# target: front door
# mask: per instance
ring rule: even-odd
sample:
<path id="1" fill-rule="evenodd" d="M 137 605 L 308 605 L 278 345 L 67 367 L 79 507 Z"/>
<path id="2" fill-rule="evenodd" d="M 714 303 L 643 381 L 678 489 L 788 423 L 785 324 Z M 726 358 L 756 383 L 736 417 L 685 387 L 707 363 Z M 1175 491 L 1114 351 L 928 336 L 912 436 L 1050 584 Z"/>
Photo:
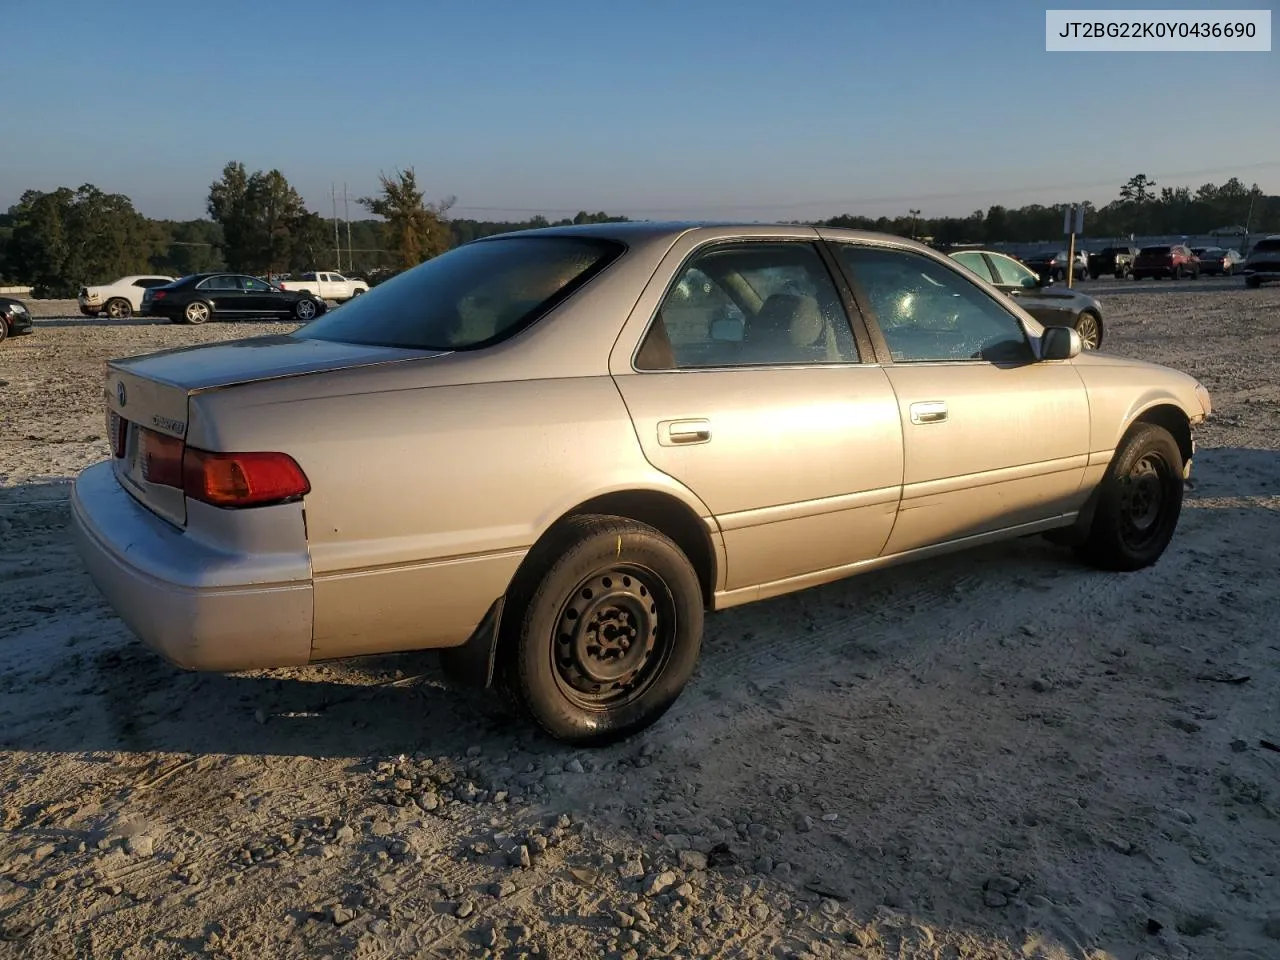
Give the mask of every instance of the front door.
<path id="1" fill-rule="evenodd" d="M 630 329 L 649 324 L 642 338 L 621 339 L 610 366 L 631 415 L 645 456 L 655 467 L 680 481 L 707 505 L 722 531 L 727 557 L 725 590 L 760 596 L 787 590 L 787 581 L 876 557 L 887 541 L 897 511 L 902 473 L 902 439 L 895 397 L 884 371 L 859 353 L 840 291 L 811 233 L 810 240 L 737 240 L 698 247 L 692 238 L 682 241 L 671 251 L 638 304 Z"/>
<path id="2" fill-rule="evenodd" d="M 1082 486 L 1090 445 L 1089 407 L 1084 383 L 1070 361 L 1038 362 L 1021 321 L 953 264 L 910 250 L 840 242 L 836 258 L 846 267 L 872 326 L 879 329 L 892 361 L 884 368 L 897 396 L 904 438 L 905 459 L 903 501 L 886 553 L 893 553 L 1045 520 L 1078 510 L 1084 494 Z"/>
<path id="3" fill-rule="evenodd" d="M 270 284 L 256 277 L 242 276 L 240 280 L 244 291 L 244 302 L 243 309 L 252 314 L 262 316 L 282 313 L 286 308 L 282 298 Z"/>

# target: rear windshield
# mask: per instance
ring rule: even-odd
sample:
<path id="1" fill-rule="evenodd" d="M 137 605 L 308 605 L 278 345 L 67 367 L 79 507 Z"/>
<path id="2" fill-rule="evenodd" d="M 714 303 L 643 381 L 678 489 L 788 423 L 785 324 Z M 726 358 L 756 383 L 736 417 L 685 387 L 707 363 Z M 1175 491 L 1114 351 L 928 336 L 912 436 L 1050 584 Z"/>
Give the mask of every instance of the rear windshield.
<path id="1" fill-rule="evenodd" d="M 1156 255 L 1169 254 L 1172 248 L 1169 246 L 1149 246 L 1141 249 L 1141 255 Z"/>
<path id="2" fill-rule="evenodd" d="M 505 340 L 534 322 L 614 261 L 624 248 L 617 242 L 595 237 L 542 236 L 487 239 L 465 244 L 397 276 L 296 331 L 297 337 L 358 344 L 429 350 L 466 350 L 483 348 Z"/>
<path id="3" fill-rule="evenodd" d="M 1258 241 L 1253 248 L 1254 251 L 1271 251 L 1280 250 L 1280 238 L 1269 238 Z"/>

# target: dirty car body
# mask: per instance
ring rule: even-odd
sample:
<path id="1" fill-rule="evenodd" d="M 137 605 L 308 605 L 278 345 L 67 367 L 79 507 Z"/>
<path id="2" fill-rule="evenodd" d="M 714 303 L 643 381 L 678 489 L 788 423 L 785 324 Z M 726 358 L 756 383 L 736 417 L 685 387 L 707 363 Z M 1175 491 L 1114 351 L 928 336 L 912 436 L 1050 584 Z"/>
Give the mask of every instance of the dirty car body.
<path id="1" fill-rule="evenodd" d="M 414 649 L 440 649 L 455 674 L 500 685 L 548 734 L 577 743 L 603 743 L 650 725 L 675 699 L 695 665 L 704 613 L 798 590 L 871 569 L 1004 538 L 1045 532 L 1110 571 L 1153 564 L 1171 538 L 1194 449 L 1192 427 L 1209 413 L 1208 394 L 1189 375 L 1087 350 L 1069 327 L 1045 327 L 991 285 L 924 245 L 883 235 L 813 227 L 634 223 L 552 228 L 477 240 L 409 271 L 291 334 L 172 350 L 108 364 L 103 397 L 113 455 L 77 478 L 72 503 L 79 547 L 91 574 L 122 619 L 147 643 L 183 668 L 226 671 Z"/>

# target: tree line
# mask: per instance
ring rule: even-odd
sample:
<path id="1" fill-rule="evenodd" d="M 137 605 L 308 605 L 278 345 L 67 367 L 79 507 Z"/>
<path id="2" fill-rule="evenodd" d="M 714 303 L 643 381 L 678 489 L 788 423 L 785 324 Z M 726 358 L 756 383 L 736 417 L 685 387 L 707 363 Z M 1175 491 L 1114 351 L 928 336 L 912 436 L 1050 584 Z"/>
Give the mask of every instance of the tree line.
<path id="1" fill-rule="evenodd" d="M 457 245 L 498 233 L 555 225 L 627 220 L 601 211 L 555 221 L 539 216 L 523 221 L 482 221 L 450 217 L 454 197 L 429 199 L 413 168 L 380 174 L 378 193 L 356 201 L 372 216 L 340 225 L 335 239 L 333 221 L 306 208 L 301 196 L 280 170 L 248 171 L 241 162 L 230 162 L 208 189 L 205 218 L 185 221 L 153 220 L 140 214 L 126 195 L 106 193 L 92 184 L 46 191 L 28 190 L 0 219 L 0 282 L 32 286 L 36 297 L 71 297 L 86 283 L 101 283 L 132 273 L 188 274 L 225 268 L 261 276 L 317 269 L 346 271 L 375 281 L 427 260 Z M 1143 173 L 1121 185 L 1116 199 L 1100 207 L 1085 203 L 1086 237 L 1125 237 L 1129 235 L 1202 234 L 1221 228 L 1248 225 L 1252 231 L 1280 232 L 1280 196 L 1267 195 L 1255 184 L 1248 188 L 1237 178 L 1196 188 L 1162 186 Z M 1016 208 L 994 205 L 965 217 L 921 217 L 915 209 L 902 216 L 872 218 L 848 213 L 810 222 L 926 238 L 940 244 L 1045 241 L 1061 237 L 1063 207 L 1034 204 Z"/>

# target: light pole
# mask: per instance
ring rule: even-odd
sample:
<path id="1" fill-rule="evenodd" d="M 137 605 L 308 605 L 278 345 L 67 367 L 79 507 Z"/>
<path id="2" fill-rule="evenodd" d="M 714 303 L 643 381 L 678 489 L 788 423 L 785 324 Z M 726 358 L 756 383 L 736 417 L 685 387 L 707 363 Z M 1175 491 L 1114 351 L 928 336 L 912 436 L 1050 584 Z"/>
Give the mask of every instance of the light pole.
<path id="1" fill-rule="evenodd" d="M 909 212 L 912 218 L 911 235 L 911 239 L 916 240 L 916 223 L 921 211 L 918 209 L 909 209 Z"/>

